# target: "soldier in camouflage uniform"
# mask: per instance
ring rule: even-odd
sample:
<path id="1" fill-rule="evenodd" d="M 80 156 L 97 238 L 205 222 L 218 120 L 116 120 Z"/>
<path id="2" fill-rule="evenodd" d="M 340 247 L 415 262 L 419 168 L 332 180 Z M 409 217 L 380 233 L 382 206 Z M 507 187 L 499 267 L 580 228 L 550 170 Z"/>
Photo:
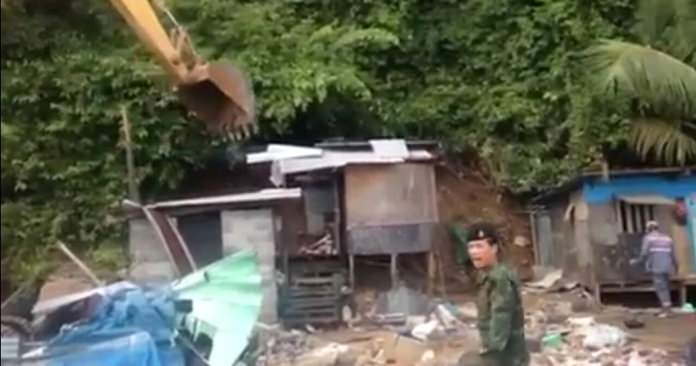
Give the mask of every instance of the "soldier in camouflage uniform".
<path id="1" fill-rule="evenodd" d="M 478 352 L 466 354 L 459 359 L 459 366 L 527 366 L 529 362 L 529 354 L 527 350 L 524 329 L 524 315 L 519 291 L 517 278 L 507 266 L 499 261 L 500 242 L 496 230 L 489 224 L 477 224 L 469 228 L 467 235 L 467 247 L 470 259 L 477 271 L 477 280 L 478 294 L 477 298 L 478 318 L 478 327 L 483 348 Z"/>

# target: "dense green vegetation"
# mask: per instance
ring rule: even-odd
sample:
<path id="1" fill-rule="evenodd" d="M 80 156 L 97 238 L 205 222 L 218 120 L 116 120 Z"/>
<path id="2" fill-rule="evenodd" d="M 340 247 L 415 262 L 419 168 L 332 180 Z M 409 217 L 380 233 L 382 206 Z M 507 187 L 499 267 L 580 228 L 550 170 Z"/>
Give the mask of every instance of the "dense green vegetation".
<path id="1" fill-rule="evenodd" d="M 609 95 L 588 85 L 582 52 L 602 38 L 641 42 L 634 31 L 636 2 L 627 0 L 512 0 L 420 1 L 416 0 L 286 1 L 171 0 L 168 4 L 179 21 L 187 27 L 200 54 L 209 59 L 228 58 L 243 66 L 252 77 L 259 104 L 260 132 L 255 142 L 282 139 L 309 141 L 330 137 L 363 138 L 377 135 L 441 139 L 453 156 L 477 157 L 486 173 L 501 186 L 518 193 L 557 183 L 598 160 L 603 152 L 628 141 L 630 122 L 625 118 L 631 112 L 622 95 Z M 37 258 L 55 238 L 89 247 L 118 241 L 123 228 L 117 203 L 126 195 L 125 162 L 120 133 L 120 109 L 125 105 L 132 121 L 138 177 L 147 196 L 176 186 L 188 168 L 202 164 L 210 152 L 225 145 L 223 141 L 204 132 L 203 126 L 187 116 L 148 55 L 106 0 L 40 1 L 5 0 L 2 9 L 2 263 L 11 258 Z M 11 260 L 12 268 L 27 271 Z"/>

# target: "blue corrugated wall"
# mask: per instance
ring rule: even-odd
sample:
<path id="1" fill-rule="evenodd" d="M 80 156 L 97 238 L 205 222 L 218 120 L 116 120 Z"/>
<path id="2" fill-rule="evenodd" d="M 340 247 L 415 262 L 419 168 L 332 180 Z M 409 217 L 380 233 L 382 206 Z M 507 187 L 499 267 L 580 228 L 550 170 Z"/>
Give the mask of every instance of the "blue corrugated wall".
<path id="1" fill-rule="evenodd" d="M 616 195 L 647 194 L 660 195 L 671 198 L 687 197 L 696 192 L 696 176 L 676 176 L 634 175 L 636 176 L 611 178 L 607 183 L 598 178 L 594 178 L 585 182 L 583 188 L 583 194 L 587 203 L 602 203 L 610 201 L 614 199 Z"/>

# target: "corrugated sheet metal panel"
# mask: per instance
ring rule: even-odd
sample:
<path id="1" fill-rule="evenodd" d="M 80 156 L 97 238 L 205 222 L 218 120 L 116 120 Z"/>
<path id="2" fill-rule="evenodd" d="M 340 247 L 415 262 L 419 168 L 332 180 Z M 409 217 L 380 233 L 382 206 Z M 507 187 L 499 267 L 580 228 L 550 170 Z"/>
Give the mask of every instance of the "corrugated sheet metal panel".
<path id="1" fill-rule="evenodd" d="M 424 224 L 418 224 L 396 225 L 385 226 L 355 227 L 347 231 L 347 249 L 349 253 L 359 255 L 395 254 L 408 253 L 419 253 L 429 251 L 433 240 L 435 224 L 429 223 Z"/>
<path id="2" fill-rule="evenodd" d="M 150 209 L 171 208 L 189 206 L 196 206 L 239 203 L 267 201 L 285 199 L 296 199 L 301 197 L 301 188 L 295 188 L 285 189 L 283 188 L 272 188 L 268 189 L 263 189 L 258 191 L 201 198 L 169 201 L 159 202 L 149 206 Z"/>
<path id="3" fill-rule="evenodd" d="M 9 337 L 5 338 L 2 338 L 0 342 L 0 359 L 2 360 L 2 364 L 5 365 L 8 360 L 17 360 L 20 355 L 20 339 L 17 337 Z"/>
<path id="4" fill-rule="evenodd" d="M 553 266 L 553 235 L 550 215 L 548 211 L 542 211 L 533 213 L 535 216 L 534 220 L 535 226 L 532 230 L 535 230 L 535 239 L 536 237 L 535 248 L 537 255 L 538 265 L 545 266 Z"/>
<path id="5" fill-rule="evenodd" d="M 431 164 L 415 164 L 411 163 L 376 166 L 368 166 L 362 165 L 350 166 L 345 169 L 345 188 L 346 224 L 349 229 L 360 226 L 375 226 L 432 223 L 437 222 L 434 169 Z"/>

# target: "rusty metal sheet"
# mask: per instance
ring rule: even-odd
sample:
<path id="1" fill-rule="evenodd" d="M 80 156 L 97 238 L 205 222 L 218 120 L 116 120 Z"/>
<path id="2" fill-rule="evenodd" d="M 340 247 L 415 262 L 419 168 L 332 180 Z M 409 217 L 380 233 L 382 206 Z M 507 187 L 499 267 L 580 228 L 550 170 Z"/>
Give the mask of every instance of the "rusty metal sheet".
<path id="1" fill-rule="evenodd" d="M 345 171 L 346 226 L 350 228 L 361 226 L 376 226 L 432 223 L 438 221 L 436 203 L 434 169 L 431 164 L 404 163 L 404 164 L 370 165 L 362 165 L 346 166 Z"/>
<path id="2" fill-rule="evenodd" d="M 390 225 L 386 226 L 365 226 L 355 227 L 347 231 L 347 249 L 349 253 L 357 255 L 367 255 L 413 253 L 420 253 L 429 251 L 434 237 L 435 223 L 424 223 L 422 224 Z"/>

